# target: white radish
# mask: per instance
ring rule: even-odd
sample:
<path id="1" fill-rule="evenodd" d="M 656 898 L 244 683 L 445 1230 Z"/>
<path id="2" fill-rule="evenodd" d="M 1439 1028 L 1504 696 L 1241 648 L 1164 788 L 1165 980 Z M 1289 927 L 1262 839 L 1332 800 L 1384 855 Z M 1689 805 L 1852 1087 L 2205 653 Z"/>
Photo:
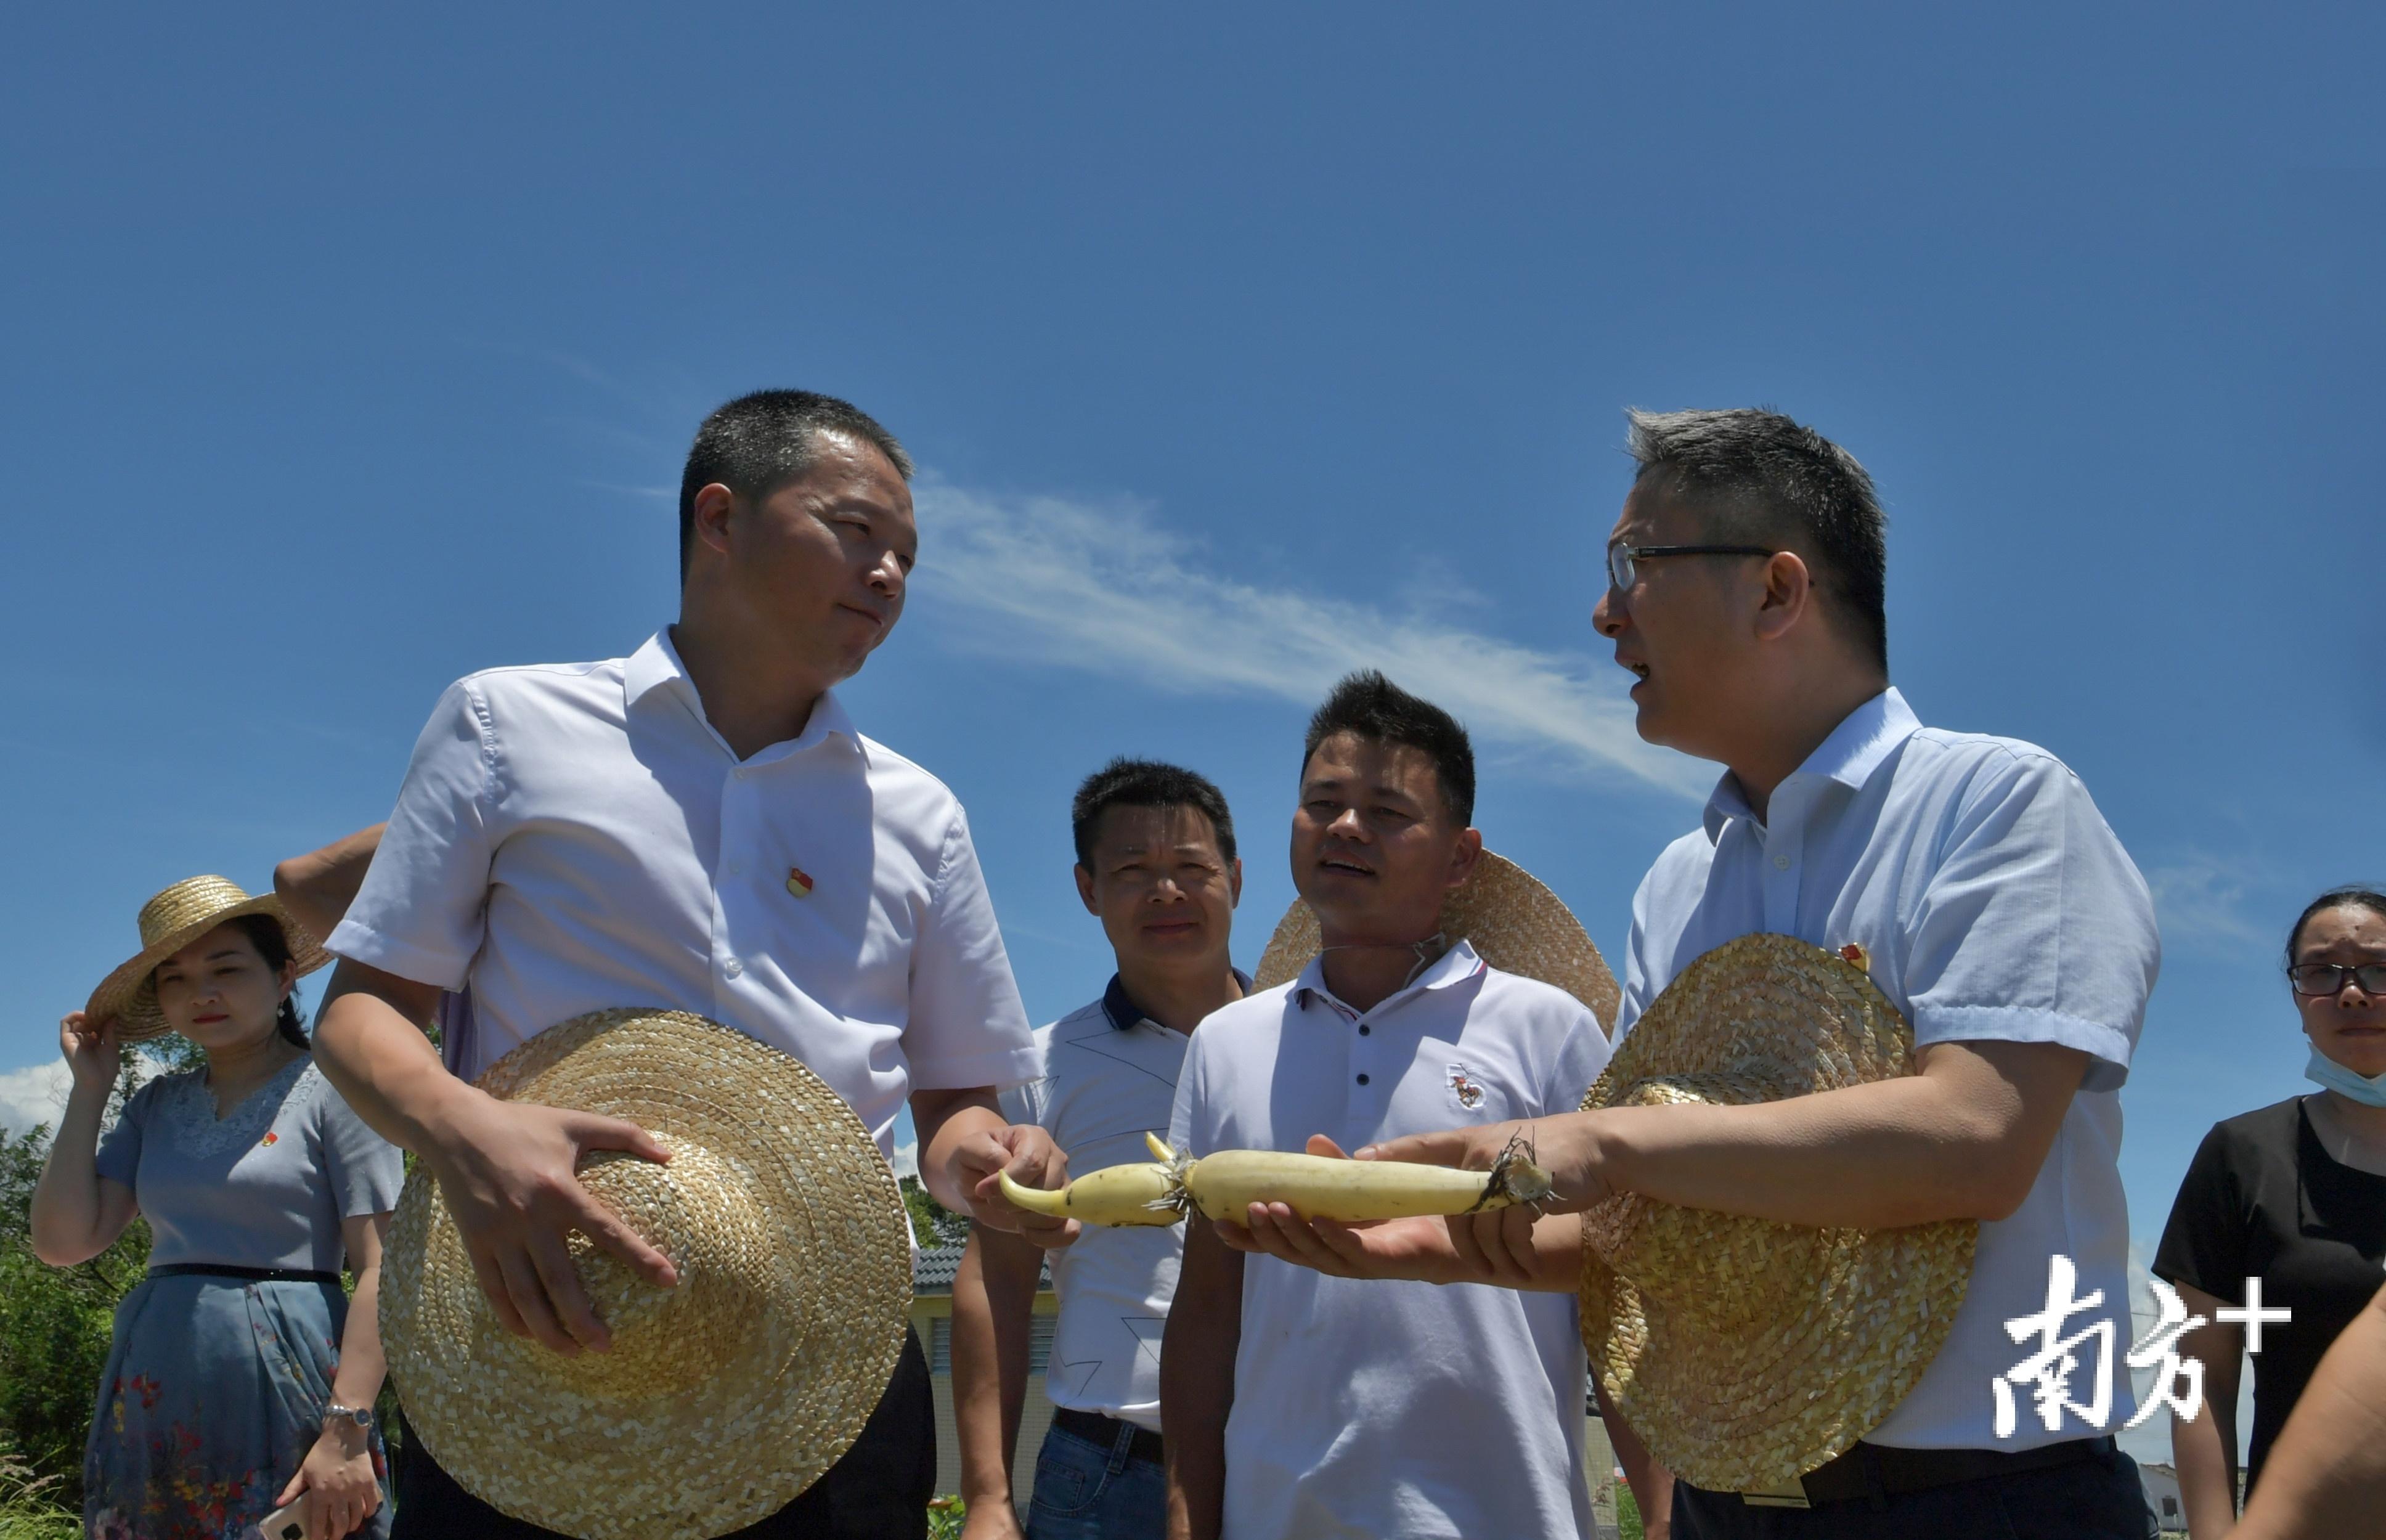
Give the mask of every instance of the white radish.
<path id="1" fill-rule="evenodd" d="M 1158 1163 L 1113 1167 L 1090 1173 L 1056 1191 L 1027 1190 L 1002 1175 L 999 1187 L 1013 1205 L 1029 1211 L 1108 1225 L 1167 1223 L 1194 1208 L 1207 1218 L 1241 1221 L 1251 1203 L 1284 1203 L 1304 1219 L 1328 1219 L 1345 1222 L 1463 1213 L 1538 1201 L 1551 1194 L 1550 1178 L 1518 1148 L 1511 1147 L 1487 1173 L 1415 1163 L 1352 1160 L 1275 1151 L 1230 1150 L 1190 1160 L 1147 1133 Z"/>

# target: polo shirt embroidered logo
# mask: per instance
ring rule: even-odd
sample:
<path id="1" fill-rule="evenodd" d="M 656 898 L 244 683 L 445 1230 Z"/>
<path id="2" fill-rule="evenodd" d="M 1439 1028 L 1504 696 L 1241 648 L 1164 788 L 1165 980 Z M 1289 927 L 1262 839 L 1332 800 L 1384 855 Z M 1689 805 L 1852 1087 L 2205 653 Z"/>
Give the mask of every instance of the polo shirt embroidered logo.
<path id="1" fill-rule="evenodd" d="M 799 868 L 790 865 L 785 884 L 787 891 L 793 895 L 800 898 L 811 895 L 814 885 L 812 878 Z"/>
<path id="2" fill-rule="evenodd" d="M 1480 1106 L 1484 1099 L 1483 1087 L 1470 1077 L 1463 1063 L 1453 1063 L 1446 1066 L 1449 1083 L 1451 1089 L 1453 1098 L 1461 1108 L 1471 1110 Z"/>

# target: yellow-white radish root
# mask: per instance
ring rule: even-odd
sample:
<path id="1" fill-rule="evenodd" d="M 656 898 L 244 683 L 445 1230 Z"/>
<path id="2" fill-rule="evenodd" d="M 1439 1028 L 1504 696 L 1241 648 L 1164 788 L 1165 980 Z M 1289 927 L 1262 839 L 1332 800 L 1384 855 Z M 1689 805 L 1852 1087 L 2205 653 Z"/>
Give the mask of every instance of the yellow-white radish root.
<path id="1" fill-rule="evenodd" d="M 1172 1225 L 1182 1217 L 1176 1203 L 1177 1183 L 1169 1165 L 1137 1163 L 1106 1168 L 1075 1179 L 1059 1190 L 1030 1189 L 1018 1184 L 1004 1171 L 998 1180 L 1001 1192 L 1014 1206 L 1032 1212 L 1106 1226 Z"/>
<path id="2" fill-rule="evenodd" d="M 1538 1201 L 1551 1194 L 1550 1179 L 1520 1147 L 1511 1146 L 1487 1173 L 1413 1163 L 1350 1160 L 1282 1152 L 1233 1149 L 1189 1160 L 1147 1133 L 1156 1163 L 1112 1167 L 1088 1173 L 1057 1191 L 1026 1190 L 1003 1174 L 999 1187 L 1016 1207 L 1038 1213 L 1104 1225 L 1165 1224 L 1196 1208 L 1206 1218 L 1242 1221 L 1250 1203 L 1284 1203 L 1304 1219 L 1325 1218 L 1347 1222 L 1463 1213 Z"/>

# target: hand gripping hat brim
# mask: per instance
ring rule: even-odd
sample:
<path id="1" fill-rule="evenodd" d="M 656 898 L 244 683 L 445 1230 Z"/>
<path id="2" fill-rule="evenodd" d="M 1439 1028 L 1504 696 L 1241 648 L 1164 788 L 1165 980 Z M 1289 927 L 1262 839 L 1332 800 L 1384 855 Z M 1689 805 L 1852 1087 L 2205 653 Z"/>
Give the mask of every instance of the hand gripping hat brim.
<path id="1" fill-rule="evenodd" d="M 494 1064 L 477 1083 L 494 1096 L 623 1117 L 649 1131 L 673 1153 L 668 1164 L 602 1153 L 583 1164 L 582 1183 L 675 1264 L 676 1288 L 651 1287 L 579 1234 L 571 1242 L 580 1273 L 613 1336 L 610 1351 L 565 1357 L 504 1330 L 488 1306 L 436 1183 L 418 1170 L 400 1197 L 383 1274 L 380 1320 L 392 1373 L 414 1436 L 461 1486 L 509 1515 L 584 1540 L 717 1536 L 750 1524 L 789 1504 L 847 1451 L 886 1391 L 905 1339 L 911 1296 L 909 1225 L 896 1180 L 870 1133 L 848 1104 L 799 1061 L 728 1028 L 684 1012 L 624 1008 L 578 1018 L 534 1036 Z"/>
<path id="2" fill-rule="evenodd" d="M 281 926 L 297 975 L 312 972 L 333 960 L 313 936 L 295 921 L 273 894 L 254 897 L 222 876 L 207 875 L 185 879 L 155 895 L 144 905 L 137 920 L 143 942 L 142 950 L 112 971 L 91 995 L 84 1010 L 94 1027 L 113 1018 L 119 1041 L 133 1042 L 159 1036 L 171 1030 L 159 1007 L 152 976 L 160 964 L 220 925 L 250 914 L 270 916 Z"/>
<path id="3" fill-rule="evenodd" d="M 1612 1033 L 1619 998 L 1616 982 L 1582 925 L 1553 892 L 1515 863 L 1487 850 L 1482 852 L 1469 879 L 1446 898 L 1440 918 L 1441 933 L 1452 945 L 1464 938 L 1488 965 L 1563 989 L 1591 1010 L 1604 1032 Z M 1305 901 L 1296 898 L 1277 927 L 1254 971 L 1254 988 L 1265 989 L 1292 981 L 1318 953 L 1323 943 L 1317 920 Z"/>
<path id="4" fill-rule="evenodd" d="M 1968 1284 L 1978 1224 L 1965 1220 L 1885 1230 L 1819 1229 L 1678 1208 L 1625 1194 L 1586 1212 L 1581 1327 L 1604 1404 L 1621 1414 L 1664 1466 L 1698 1487 L 1720 1492 L 1779 1490 L 1852 1446 L 1911 1392 L 1944 1341 Z M 1754 933 L 1713 950 L 1688 965 L 1631 1028 L 1583 1107 L 1771 1101 L 1913 1074 L 1912 1030 L 1859 966 L 1791 937 Z"/>

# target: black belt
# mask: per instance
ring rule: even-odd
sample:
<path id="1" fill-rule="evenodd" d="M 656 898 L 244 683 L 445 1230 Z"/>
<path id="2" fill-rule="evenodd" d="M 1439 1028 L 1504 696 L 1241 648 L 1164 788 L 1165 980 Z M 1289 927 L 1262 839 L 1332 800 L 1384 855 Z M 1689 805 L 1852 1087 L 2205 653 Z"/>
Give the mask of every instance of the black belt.
<path id="1" fill-rule="evenodd" d="M 1904 1448 L 1862 1443 L 1800 1479 L 1794 1488 L 1738 1494 L 1748 1506 L 1803 1508 L 1918 1491 L 2113 1457 L 2116 1441 L 2111 1436 L 2066 1442 L 2022 1451 Z"/>
<path id="2" fill-rule="evenodd" d="M 283 1282 L 329 1284 L 337 1287 L 344 1283 L 339 1272 L 307 1270 L 255 1268 L 219 1264 L 188 1263 L 154 1266 L 148 1269 L 146 1276 L 151 1279 L 188 1276 L 223 1277 L 249 1282 Z"/>
<path id="3" fill-rule="evenodd" d="M 1132 1459 L 1164 1464 L 1164 1443 L 1161 1434 L 1107 1415 L 1065 1408 L 1055 1408 L 1052 1425 L 1096 1445 L 1114 1449 L 1121 1430 L 1131 1430 L 1133 1434 L 1129 1452 Z"/>

